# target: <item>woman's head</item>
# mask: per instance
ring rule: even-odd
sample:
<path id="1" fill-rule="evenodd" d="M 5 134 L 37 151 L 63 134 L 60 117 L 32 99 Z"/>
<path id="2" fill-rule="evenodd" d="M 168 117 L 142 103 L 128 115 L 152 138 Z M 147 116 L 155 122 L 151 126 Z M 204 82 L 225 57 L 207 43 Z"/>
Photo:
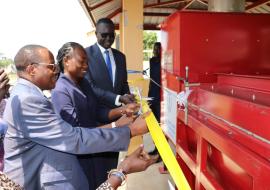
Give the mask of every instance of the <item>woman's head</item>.
<path id="1" fill-rule="evenodd" d="M 70 78 L 76 82 L 82 79 L 87 71 L 88 68 L 87 57 L 86 53 L 83 47 L 79 44 L 75 42 L 68 42 L 63 45 L 59 50 L 57 56 L 57 62 L 59 66 L 61 72 L 67 74 Z"/>

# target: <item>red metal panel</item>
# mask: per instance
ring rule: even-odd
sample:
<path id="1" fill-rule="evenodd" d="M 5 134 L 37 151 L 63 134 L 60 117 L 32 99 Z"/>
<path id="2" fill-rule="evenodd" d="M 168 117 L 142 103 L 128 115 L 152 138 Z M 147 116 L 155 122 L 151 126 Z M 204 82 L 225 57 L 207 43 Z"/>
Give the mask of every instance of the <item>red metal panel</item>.
<path id="1" fill-rule="evenodd" d="M 255 190 L 270 189 L 270 77 L 270 15 L 264 14 L 226 13 L 192 12 L 177 12 L 169 17 L 167 21 L 162 25 L 162 46 L 163 52 L 162 61 L 163 65 L 162 76 L 163 86 L 178 92 L 184 89 L 183 84 L 176 77 L 185 78 L 185 67 L 189 66 L 189 82 L 201 82 L 200 87 L 193 87 L 193 91 L 188 100 L 188 122 L 184 124 L 185 119 L 184 110 L 178 108 L 177 123 L 177 137 L 176 146 L 177 158 L 182 169 L 185 174 L 192 189 L 200 190 L 209 189 L 243 190 L 250 189 Z"/>
<path id="2" fill-rule="evenodd" d="M 199 170 L 201 172 L 193 172 L 193 179 L 194 175 L 199 184 L 201 184 L 207 189 L 244 189 L 242 190 L 251 189 L 270 189 L 270 181 L 268 179 L 270 175 L 270 166 L 269 162 L 250 150 L 238 143 L 227 135 L 217 130 L 215 125 L 209 121 L 207 116 L 202 113 L 194 112 L 189 115 L 188 127 L 182 123 L 178 128 L 178 135 L 185 132 L 180 129 L 192 130 L 206 142 L 201 146 L 199 141 L 198 145 L 200 148 L 196 161 L 192 162 L 193 158 L 190 159 L 190 155 L 189 151 L 183 148 L 182 144 L 177 144 L 177 152 L 188 168 L 192 169 L 191 171 Z M 179 112 L 179 119 L 183 120 L 184 116 L 183 112 Z M 264 182 L 255 186 L 255 181 L 263 181 L 260 179 L 264 179 Z M 198 189 L 192 184 L 191 183 L 192 189 Z M 203 163 L 204 167 L 200 167 Z"/>
<path id="3" fill-rule="evenodd" d="M 199 87 L 194 89 L 189 99 L 189 108 L 188 125 L 183 125 L 184 117 L 184 111 L 179 109 L 178 114 L 177 141 L 177 152 L 180 156 L 178 159 L 182 166 L 185 164 L 184 171 L 188 176 L 192 176 L 190 180 L 195 178 L 196 183 L 191 185 L 193 189 L 244 189 L 270 189 L 270 183 L 268 179 L 270 175 L 270 130 L 269 126 L 270 120 L 270 107 L 264 106 L 238 98 L 231 96 L 227 96 L 218 92 L 209 91 Z"/>
<path id="4" fill-rule="evenodd" d="M 258 136 L 258 140 L 260 137 L 270 141 L 270 132 L 266 134 L 266 131 L 269 131 L 270 119 L 270 107 L 263 106 L 231 97 L 220 94 L 213 93 L 209 91 L 199 89 L 195 93 L 191 95 L 189 102 L 194 104 L 205 111 L 208 112 L 210 116 L 215 116 L 216 118 L 220 118 L 228 123 L 232 125 L 236 125 L 235 129 L 241 127 L 245 130 L 247 130 L 246 135 L 250 136 L 254 136 L 247 132 L 251 132 Z M 242 130 L 244 134 L 246 132 Z M 269 156 L 270 159 L 270 153 Z"/>
<path id="5" fill-rule="evenodd" d="M 163 70 L 162 80 L 163 78 L 162 83 L 163 81 L 162 85 L 167 87 L 168 88 L 169 88 L 174 91 L 179 92 L 180 92 L 181 88 L 179 87 L 181 87 L 180 82 L 177 78 L 177 76 L 171 73 L 167 72 L 164 72 Z"/>
<path id="6" fill-rule="evenodd" d="M 217 83 L 220 85 L 227 85 L 244 88 L 248 89 L 252 89 L 258 91 L 269 93 L 270 93 L 270 76 L 266 76 L 254 75 L 256 76 L 244 75 L 226 74 L 219 74 Z"/>
<path id="7" fill-rule="evenodd" d="M 175 74 L 179 75 L 180 71 L 179 65 L 180 57 L 180 24 L 179 26 L 180 19 L 180 15 L 178 14 L 174 14 L 170 16 L 170 22 L 163 23 L 161 36 L 162 50 L 162 67 L 168 71 Z M 165 55 L 168 54 L 172 56 L 172 60 L 168 61 Z"/>
<path id="8" fill-rule="evenodd" d="M 270 74 L 270 55 L 269 51 L 270 47 L 270 15 L 266 14 L 225 13 L 197 12 L 178 12 L 169 17 L 167 21 L 162 26 L 162 45 L 164 52 L 169 51 L 173 51 L 173 74 L 184 77 L 185 72 L 184 67 L 189 65 L 190 71 L 190 80 L 203 82 L 208 80 L 211 74 L 219 72 L 227 73 L 246 74 Z"/>

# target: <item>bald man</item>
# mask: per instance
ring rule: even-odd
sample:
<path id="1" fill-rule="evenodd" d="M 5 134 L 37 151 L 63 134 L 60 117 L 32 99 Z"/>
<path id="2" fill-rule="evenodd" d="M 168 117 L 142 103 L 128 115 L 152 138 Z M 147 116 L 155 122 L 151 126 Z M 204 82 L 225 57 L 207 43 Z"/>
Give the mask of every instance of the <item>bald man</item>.
<path id="1" fill-rule="evenodd" d="M 144 119 L 140 118 L 128 126 L 121 128 L 107 129 L 97 128 L 91 129 L 85 128 L 73 127 L 61 119 L 54 111 L 51 102 L 44 96 L 42 91 L 54 88 L 57 77 L 57 68 L 54 63 L 54 58 L 51 52 L 47 48 L 37 45 L 27 45 L 20 49 L 14 59 L 17 70 L 18 80 L 12 91 L 11 96 L 7 103 L 4 115 L 4 119 L 8 124 L 8 129 L 5 141 L 5 167 L 4 172 L 12 179 L 26 189 L 33 190 L 43 189 L 88 190 L 88 183 L 75 155 L 78 154 L 88 154 L 109 151 L 117 151 L 126 150 L 131 136 L 139 135 L 147 132 L 146 124 Z"/>

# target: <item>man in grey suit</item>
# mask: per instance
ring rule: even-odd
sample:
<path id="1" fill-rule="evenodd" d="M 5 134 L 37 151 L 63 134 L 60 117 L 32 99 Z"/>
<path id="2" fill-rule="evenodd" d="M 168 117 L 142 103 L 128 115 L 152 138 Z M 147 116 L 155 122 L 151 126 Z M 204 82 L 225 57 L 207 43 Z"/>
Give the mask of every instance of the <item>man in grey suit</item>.
<path id="1" fill-rule="evenodd" d="M 33 190 L 43 189 L 88 190 L 87 180 L 81 168 L 75 155 L 78 154 L 88 154 L 107 151 L 115 151 L 126 150 L 131 136 L 139 135 L 147 132 L 146 123 L 142 118 L 135 120 L 131 125 L 120 128 L 108 129 L 97 128 L 91 129 L 85 128 L 73 127 L 61 119 L 54 111 L 51 102 L 44 96 L 42 91 L 54 88 L 57 77 L 57 71 L 52 53 L 45 47 L 37 45 L 27 45 L 20 49 L 14 59 L 19 79 L 13 89 L 9 100 L 8 100 L 4 114 L 4 119 L 8 124 L 8 129 L 4 144 L 5 148 L 5 164 L 4 172 L 12 179 L 26 189 Z"/>

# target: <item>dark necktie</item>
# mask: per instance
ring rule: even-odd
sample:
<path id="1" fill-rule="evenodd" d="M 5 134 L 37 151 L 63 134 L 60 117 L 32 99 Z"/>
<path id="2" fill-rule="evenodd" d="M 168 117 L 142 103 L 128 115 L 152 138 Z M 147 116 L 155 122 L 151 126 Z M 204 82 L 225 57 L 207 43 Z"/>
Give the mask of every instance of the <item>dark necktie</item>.
<path id="1" fill-rule="evenodd" d="M 107 49 L 105 52 L 106 57 L 105 55 L 105 60 L 106 64 L 109 74 L 110 78 L 113 84 L 112 68 L 110 57 L 109 52 Z"/>

